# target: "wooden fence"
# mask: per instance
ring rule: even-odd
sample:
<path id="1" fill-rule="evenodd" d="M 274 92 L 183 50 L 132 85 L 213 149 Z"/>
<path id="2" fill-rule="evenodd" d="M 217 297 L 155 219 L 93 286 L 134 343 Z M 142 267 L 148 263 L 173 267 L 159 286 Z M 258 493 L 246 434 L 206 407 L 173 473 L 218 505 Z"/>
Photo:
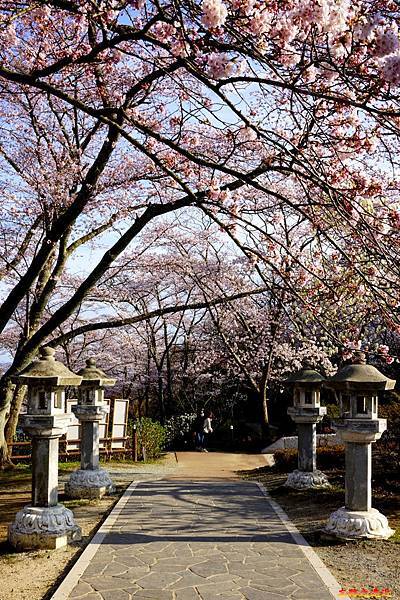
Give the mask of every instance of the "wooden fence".
<path id="1" fill-rule="evenodd" d="M 108 461 L 114 456 L 123 454 L 132 454 L 133 452 L 131 441 L 129 436 L 116 438 L 108 437 L 99 439 L 102 446 L 99 450 L 101 455 Z M 66 459 L 74 457 L 80 457 L 80 440 L 67 440 L 65 436 L 61 436 L 59 443 L 59 455 L 60 459 Z M 7 445 L 12 448 L 11 458 L 17 460 L 30 460 L 31 456 L 31 449 L 32 445 L 30 441 L 16 441 Z M 74 444 L 75 449 L 69 449 L 70 442 Z M 115 447 L 116 443 L 119 446 Z"/>
<path id="2" fill-rule="evenodd" d="M 105 460 L 109 460 L 114 456 L 119 455 L 123 455 L 134 452 L 133 443 L 127 433 L 128 411 L 129 401 L 121 399 L 107 400 L 110 407 L 110 413 L 105 415 L 104 419 L 100 424 L 100 433 L 99 450 L 100 454 Z M 68 429 L 66 434 L 60 438 L 59 445 L 59 459 L 80 458 L 80 428 L 78 419 L 74 418 Z M 12 442 L 9 446 L 11 449 L 11 457 L 15 460 L 30 460 L 31 456 L 31 442 L 26 435 L 22 440 Z M 67 412 L 71 412 L 71 408 L 76 402 L 76 400 L 68 400 Z"/>

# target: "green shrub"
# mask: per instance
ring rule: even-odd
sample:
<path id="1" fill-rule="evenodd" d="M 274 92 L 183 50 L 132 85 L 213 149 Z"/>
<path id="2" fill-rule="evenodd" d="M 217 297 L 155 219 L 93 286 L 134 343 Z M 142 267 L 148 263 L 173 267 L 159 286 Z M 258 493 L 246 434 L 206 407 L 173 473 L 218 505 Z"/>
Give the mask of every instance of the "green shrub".
<path id="1" fill-rule="evenodd" d="M 139 457 L 144 458 L 144 453 L 146 459 L 156 459 L 161 455 L 166 439 L 166 432 L 164 427 L 160 423 L 149 418 L 141 418 L 136 422 L 137 440 L 138 453 Z"/>
<path id="2" fill-rule="evenodd" d="M 289 472 L 297 468 L 297 449 L 282 449 L 274 452 L 274 456 L 275 464 L 276 469 L 281 472 Z"/>
<path id="3" fill-rule="evenodd" d="M 326 406 L 327 412 L 327 416 L 331 419 L 335 419 L 339 418 L 340 414 L 340 410 L 338 405 L 336 404 L 327 404 Z"/>
<path id="4" fill-rule="evenodd" d="M 336 468 L 340 469 L 344 468 L 345 461 L 344 446 L 338 445 L 340 446 L 325 446 L 317 447 L 317 468 L 324 469 Z M 289 472 L 297 468 L 298 464 L 298 454 L 297 449 L 281 449 L 283 450 L 278 450 L 274 453 L 275 467 L 279 472 Z"/>
<path id="5" fill-rule="evenodd" d="M 379 417 L 387 419 L 387 429 L 383 434 L 381 438 L 377 443 L 373 445 L 373 452 L 375 461 L 379 466 L 380 472 L 392 473 L 398 476 L 400 473 L 400 402 L 396 402 L 389 404 L 379 406 Z"/>
<path id="6" fill-rule="evenodd" d="M 400 402 L 384 405 L 379 405 L 379 418 L 387 418 L 387 429 L 393 436 L 400 437 Z"/>
<path id="7" fill-rule="evenodd" d="M 345 466 L 345 449 L 343 445 L 336 446 L 322 446 L 317 448 L 317 468 L 321 468 L 322 470 L 334 468 L 335 469 L 343 469 Z"/>

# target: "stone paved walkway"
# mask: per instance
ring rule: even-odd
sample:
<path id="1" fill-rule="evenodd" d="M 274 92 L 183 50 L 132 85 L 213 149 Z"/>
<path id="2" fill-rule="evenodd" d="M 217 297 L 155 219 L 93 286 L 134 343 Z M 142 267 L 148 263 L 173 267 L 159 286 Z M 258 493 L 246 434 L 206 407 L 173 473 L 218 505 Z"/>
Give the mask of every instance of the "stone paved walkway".
<path id="1" fill-rule="evenodd" d="M 241 481 L 193 481 L 173 479 L 139 483 L 125 502 L 113 525 L 95 552 L 79 580 L 67 594 L 56 593 L 53 600 L 70 599 L 99 600 L 134 600 L 143 599 L 166 600 L 282 600 L 286 598 L 301 600 L 326 600 L 334 598 L 319 575 L 286 528 L 256 483 Z"/>

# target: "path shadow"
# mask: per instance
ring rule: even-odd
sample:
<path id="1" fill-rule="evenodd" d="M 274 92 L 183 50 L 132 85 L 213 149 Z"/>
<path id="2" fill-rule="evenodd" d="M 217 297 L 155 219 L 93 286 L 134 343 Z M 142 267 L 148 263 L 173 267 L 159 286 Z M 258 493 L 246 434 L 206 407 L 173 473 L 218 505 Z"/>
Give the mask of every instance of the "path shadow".
<path id="1" fill-rule="evenodd" d="M 139 545 L 148 544 L 154 542 L 164 542 L 169 543 L 173 542 L 184 543 L 192 543 L 196 542 L 217 544 L 222 543 L 251 543 L 255 542 L 264 543 L 282 543 L 298 546 L 288 531 L 283 531 L 275 534 L 223 535 L 186 535 L 180 534 L 174 535 L 170 534 L 162 535 L 158 535 L 131 533 L 108 533 L 101 545 L 110 545 L 114 546 L 121 545 Z"/>
<path id="2" fill-rule="evenodd" d="M 138 485 L 121 512 L 115 526 L 120 528 L 121 533 L 111 532 L 105 537 L 103 544 L 116 545 L 145 544 L 153 542 L 174 542 L 229 543 L 252 542 L 289 544 L 295 546 L 299 545 L 294 539 L 259 488 L 254 482 L 198 482 L 161 480 L 156 482 L 144 482 Z M 140 526 L 141 532 L 132 530 Z"/>

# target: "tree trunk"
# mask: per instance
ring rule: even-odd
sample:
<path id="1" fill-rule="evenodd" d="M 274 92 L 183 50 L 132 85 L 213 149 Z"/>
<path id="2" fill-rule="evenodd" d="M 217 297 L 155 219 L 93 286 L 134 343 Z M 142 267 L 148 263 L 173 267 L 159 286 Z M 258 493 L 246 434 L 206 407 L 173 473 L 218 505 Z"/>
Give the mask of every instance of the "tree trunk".
<path id="1" fill-rule="evenodd" d="M 142 408 L 144 399 L 139 393 L 137 400 L 138 400 L 137 405 L 138 408 L 137 419 L 141 419 L 143 415 L 143 410 Z"/>
<path id="2" fill-rule="evenodd" d="M 164 397 L 163 380 L 161 376 L 159 376 L 158 379 L 158 396 L 160 415 L 160 420 L 161 424 L 165 424 L 165 406 Z"/>
<path id="3" fill-rule="evenodd" d="M 268 397 L 268 386 L 270 367 L 270 359 L 267 365 L 268 366 L 264 367 L 260 383 L 259 390 L 261 404 L 262 420 L 262 425 L 268 427 L 269 425 Z"/>
<path id="4" fill-rule="evenodd" d="M 10 407 L 10 411 L 8 419 L 5 428 L 5 438 L 8 443 L 12 443 L 17 429 L 18 419 L 23 401 L 26 393 L 27 387 L 25 386 L 16 386 Z"/>
<path id="5" fill-rule="evenodd" d="M 15 385 L 11 381 L 11 377 L 17 373 L 19 369 L 15 369 L 14 364 L 16 360 L 14 356 L 14 361 L 4 376 L 0 380 L 0 465 L 0 469 L 12 465 L 7 446 L 7 441 L 12 441 L 11 437 L 11 429 L 9 430 L 7 426 L 7 420 L 12 412 L 12 419 L 18 419 L 19 407 L 14 406 L 14 400 L 18 398 L 14 396 L 15 390 Z M 28 365 L 32 361 L 35 356 L 35 352 L 27 352 L 23 346 L 18 353 L 19 360 L 24 367 Z"/>
<path id="6" fill-rule="evenodd" d="M 263 426 L 269 436 L 270 430 L 269 425 L 268 402 L 268 385 L 270 378 L 271 372 L 274 356 L 275 348 L 275 344 L 278 333 L 278 326 L 276 325 L 271 329 L 272 334 L 272 338 L 269 350 L 268 361 L 264 368 L 262 376 L 261 387 L 262 412 L 263 418 Z M 280 310 L 278 317 L 280 318 L 281 312 Z"/>
<path id="7" fill-rule="evenodd" d="M 173 395 L 172 370 L 170 352 L 170 348 L 168 348 L 166 358 L 166 369 L 167 391 L 167 407 L 166 407 L 169 415 L 174 405 L 173 400 Z"/>
<path id="8" fill-rule="evenodd" d="M 269 425 L 269 418 L 268 405 L 267 388 L 263 386 L 262 393 L 262 408 L 263 424 L 265 425 Z"/>
<path id="9" fill-rule="evenodd" d="M 2 469 L 11 468 L 13 465 L 5 436 L 5 428 L 8 416 L 14 389 L 14 385 L 8 380 L 0 385 L 0 457 L 0 470 Z"/>
<path id="10" fill-rule="evenodd" d="M 268 387 L 269 377 L 271 365 L 272 352 L 271 351 L 267 367 L 263 370 L 262 379 L 260 383 L 260 395 L 262 414 L 262 435 L 265 442 L 269 442 L 271 437 L 271 433 L 269 420 L 268 397 Z"/>

